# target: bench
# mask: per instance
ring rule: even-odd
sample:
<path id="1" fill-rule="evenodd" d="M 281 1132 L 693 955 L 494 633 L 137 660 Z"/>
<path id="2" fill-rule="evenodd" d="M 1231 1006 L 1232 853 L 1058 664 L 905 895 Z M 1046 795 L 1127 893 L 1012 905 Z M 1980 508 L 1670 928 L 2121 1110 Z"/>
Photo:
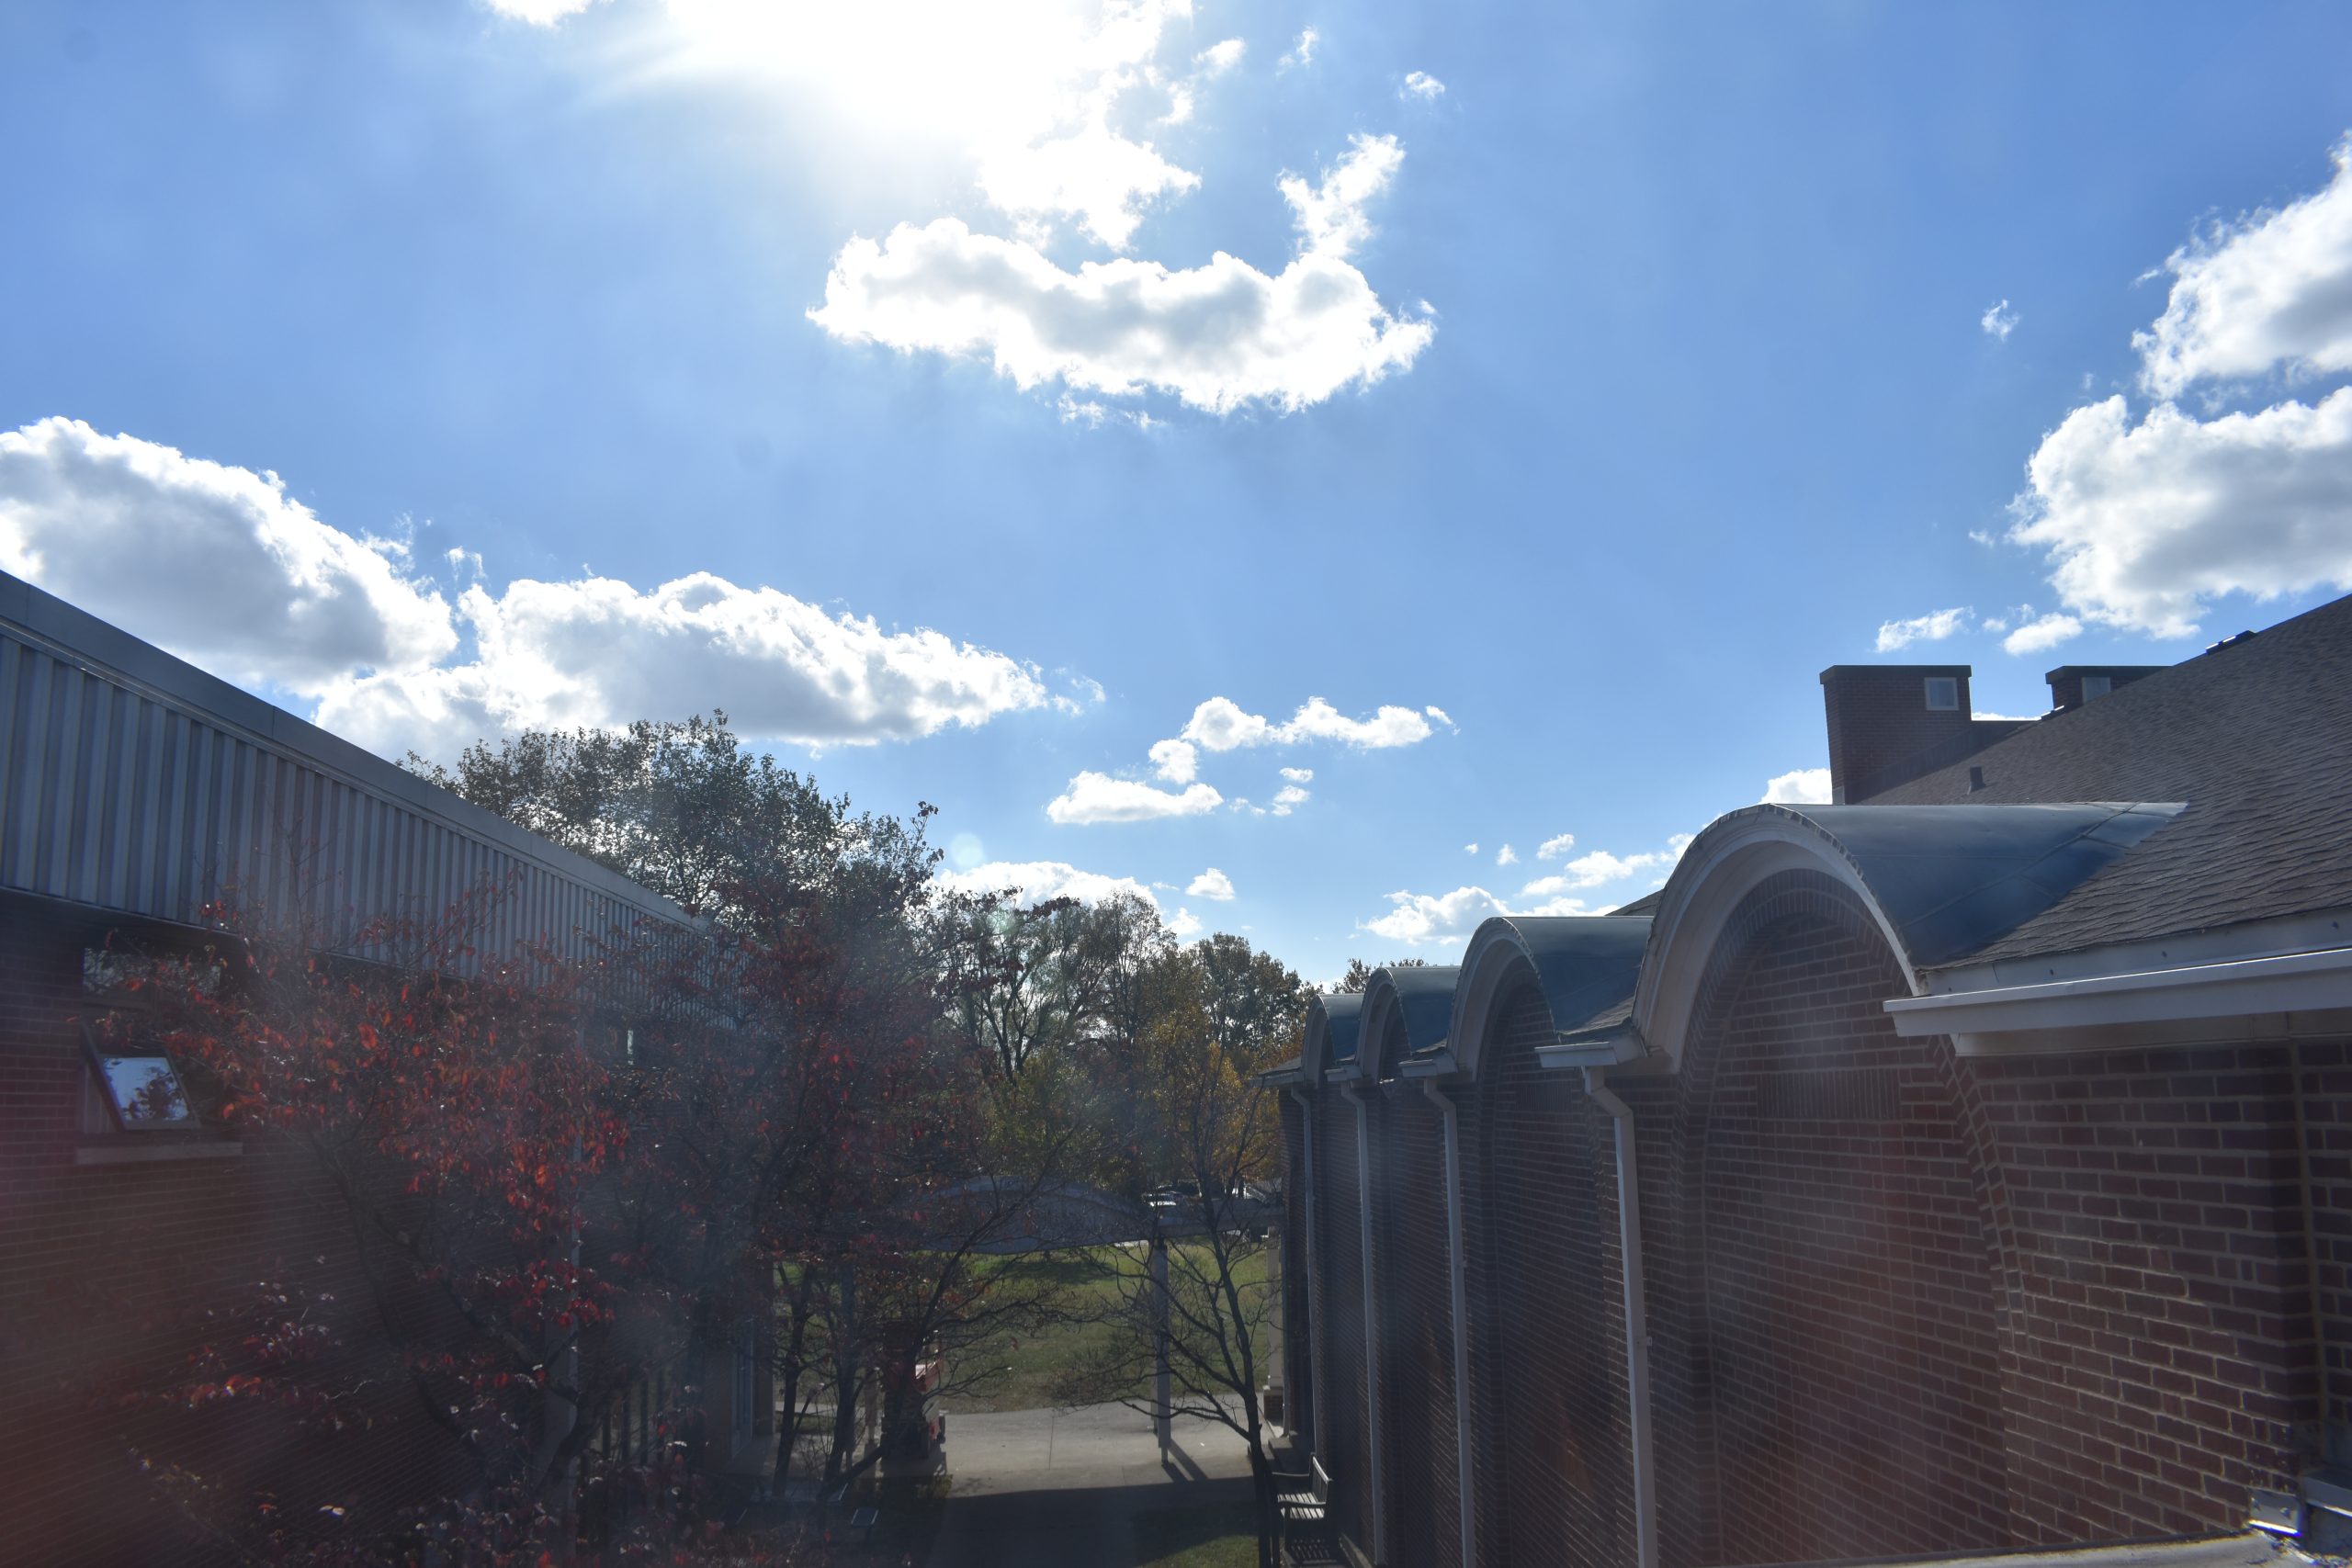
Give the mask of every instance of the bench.
<path id="1" fill-rule="evenodd" d="M 1286 1545 L 1295 1537 L 1319 1536 L 1329 1513 L 1329 1480 L 1318 1458 L 1310 1456 L 1308 1471 L 1301 1472 L 1273 1471 L 1277 1507 Z"/>

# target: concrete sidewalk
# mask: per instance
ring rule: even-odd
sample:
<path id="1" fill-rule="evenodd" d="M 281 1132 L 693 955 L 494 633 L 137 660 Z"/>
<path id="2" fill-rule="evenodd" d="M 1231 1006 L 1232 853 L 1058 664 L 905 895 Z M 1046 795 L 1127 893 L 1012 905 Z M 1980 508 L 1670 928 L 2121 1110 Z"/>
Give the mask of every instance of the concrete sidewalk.
<path id="1" fill-rule="evenodd" d="M 1247 1449 L 1240 1439 L 1221 1427 L 1200 1421 L 1178 1422 L 1170 1451 L 1163 1457 L 1148 1419 L 1120 1406 L 1095 1406 L 1069 1411 L 1038 1410 L 986 1415 L 956 1413 L 948 1417 L 946 1456 L 953 1482 L 930 1568 L 1133 1568 L 1132 1518 L 1141 1510 L 1247 1503 L 1250 1494 Z"/>

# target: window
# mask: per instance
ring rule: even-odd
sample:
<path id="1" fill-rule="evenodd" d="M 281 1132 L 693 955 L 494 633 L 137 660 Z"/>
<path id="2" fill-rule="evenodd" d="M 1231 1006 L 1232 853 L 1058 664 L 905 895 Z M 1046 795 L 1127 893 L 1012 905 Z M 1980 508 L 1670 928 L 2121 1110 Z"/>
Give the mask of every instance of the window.
<path id="1" fill-rule="evenodd" d="M 2084 676 L 2082 682 L 2082 697 L 2086 701 L 2109 694 L 2113 687 L 2112 678 L 2108 675 Z"/>
<path id="2" fill-rule="evenodd" d="M 192 1130 L 200 1124 L 171 1061 L 162 1053 L 131 1045 L 103 1045 L 85 1031 L 85 1039 L 90 1065 L 90 1082 L 115 1131 Z"/>
<path id="3" fill-rule="evenodd" d="M 1933 711 L 1956 711 L 1959 705 L 1958 681 L 1956 677 L 1927 677 L 1925 681 L 1925 703 L 1928 709 Z"/>

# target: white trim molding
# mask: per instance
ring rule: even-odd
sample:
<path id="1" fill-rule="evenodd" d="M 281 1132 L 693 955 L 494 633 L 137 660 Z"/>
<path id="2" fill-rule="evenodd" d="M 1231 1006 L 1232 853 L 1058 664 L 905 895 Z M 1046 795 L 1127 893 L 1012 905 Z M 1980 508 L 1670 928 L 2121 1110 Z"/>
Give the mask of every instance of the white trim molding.
<path id="1" fill-rule="evenodd" d="M 1901 1036 L 1950 1035 L 1961 1055 L 2033 1055 L 2135 1045 L 2185 1045 L 2342 1033 L 2352 1024 L 2352 946 L 2324 950 L 2068 978 L 2031 985 L 1996 986 L 1892 998 L 1883 1004 Z"/>

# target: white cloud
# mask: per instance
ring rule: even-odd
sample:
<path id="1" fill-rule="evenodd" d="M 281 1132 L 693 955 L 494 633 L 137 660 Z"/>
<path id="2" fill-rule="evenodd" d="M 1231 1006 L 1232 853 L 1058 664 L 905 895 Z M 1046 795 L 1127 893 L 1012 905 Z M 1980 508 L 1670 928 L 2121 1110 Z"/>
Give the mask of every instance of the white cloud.
<path id="1" fill-rule="evenodd" d="M 2175 276 L 2165 310 L 2149 331 L 2135 335 L 2134 345 L 2143 355 L 2143 386 L 2168 399 L 2199 379 L 2256 377 L 2280 367 L 2291 374 L 2352 371 L 2352 138 L 2334 151 L 2335 174 L 2326 187 L 2276 211 L 2256 211 L 2214 228 L 2168 258 L 2165 266 Z"/>
<path id="2" fill-rule="evenodd" d="M 514 581 L 496 598 L 478 585 L 462 592 L 458 611 L 473 627 L 477 654 L 469 662 L 350 676 L 323 692 L 317 716 L 321 724 L 372 748 L 395 753 L 408 745 L 444 757 L 473 739 L 528 727 L 614 727 L 642 717 L 720 706 L 748 737 L 815 745 L 860 744 L 924 736 L 949 725 L 976 726 L 1005 712 L 1055 703 L 1033 667 L 932 630 L 886 631 L 873 620 L 827 611 L 771 588 L 748 589 L 700 572 L 644 592 L 615 580 Z"/>
<path id="3" fill-rule="evenodd" d="M 1364 749 L 1386 749 L 1417 743 L 1433 734 L 1430 722 L 1410 708 L 1381 705 L 1371 718 L 1349 718 L 1319 696 L 1310 698 L 1289 720 L 1277 725 L 1262 716 L 1250 714 L 1228 699 L 1219 695 L 1200 703 L 1182 732 L 1182 738 L 1212 751 L 1221 752 L 1247 747 L 1332 740 Z"/>
<path id="4" fill-rule="evenodd" d="M 1693 839 L 1693 834 L 1671 834 L 1664 850 L 1620 856 L 1606 851 L 1594 851 L 1566 863 L 1559 873 L 1532 880 L 1522 886 L 1520 896 L 1524 898 L 1554 898 L 1564 893 L 1606 886 L 1645 873 L 1672 867 Z"/>
<path id="5" fill-rule="evenodd" d="M 1537 861 L 1549 861 L 1561 857 L 1577 842 L 1574 833 L 1564 833 L 1544 840 L 1536 852 Z"/>
<path id="6" fill-rule="evenodd" d="M 1284 767 L 1280 770 L 1280 775 L 1285 780 L 1294 784 L 1305 784 L 1312 782 L 1315 776 L 1314 769 L 1303 767 Z"/>
<path id="7" fill-rule="evenodd" d="M 56 418 L 0 435 L 0 566 L 232 680 L 288 688 L 315 700 L 318 723 L 393 756 L 412 748 L 446 759 L 467 743 L 528 726 L 606 726 L 717 705 L 753 739 L 825 745 L 910 738 L 1025 708 L 1078 704 L 1050 693 L 1035 667 L 931 630 L 886 631 L 873 620 L 829 613 L 772 588 L 747 589 L 706 573 L 643 592 L 614 580 L 516 581 L 495 595 L 480 580 L 480 558 L 459 548 L 444 556 L 474 577 L 452 610 L 439 591 L 409 574 L 406 547 L 355 537 L 318 519 L 272 475 L 188 457 L 168 447 Z M 473 631 L 472 656 L 458 660 L 459 619 Z"/>
<path id="8" fill-rule="evenodd" d="M 977 233 L 958 219 L 898 226 L 882 242 L 854 238 L 840 252 L 811 320 L 838 338 L 912 352 L 984 358 L 1023 389 L 1057 379 L 1072 389 L 1122 397 L 1159 391 L 1218 414 L 1257 402 L 1293 412 L 1410 366 L 1433 335 L 1431 323 L 1390 315 L 1346 254 L 1370 230 L 1361 207 L 1384 189 L 1402 156 L 1393 137 L 1356 137 L 1349 152 L 1313 187 L 1287 176 L 1283 184 L 1304 240 L 1299 254 L 1272 276 L 1221 251 L 1204 265 L 1174 271 L 1156 262 L 1122 259 L 1064 269 L 1030 243 Z"/>
<path id="9" fill-rule="evenodd" d="M 1967 607 L 1954 607 L 1907 619 L 1884 623 L 1878 628 L 1875 649 L 1882 653 L 1894 651 L 1916 642 L 1944 640 L 1966 627 L 1971 613 Z"/>
<path id="10" fill-rule="evenodd" d="M 1232 901 L 1236 896 L 1235 888 L 1229 877 L 1216 867 L 1204 868 L 1185 888 L 1186 895 L 1221 902 Z"/>
<path id="11" fill-rule="evenodd" d="M 1050 219 L 1071 217 L 1087 235 L 1114 251 L 1127 248 L 1148 204 L 1160 197 L 1185 194 L 1199 187 L 1200 176 L 1173 164 L 1148 141 L 1138 141 L 1114 131 L 1098 117 L 1067 134 L 994 150 L 985 157 L 977 175 L 980 189 L 990 204 L 1017 219 L 1028 219 L 1027 231 L 1040 241 L 1050 235 Z"/>
<path id="12" fill-rule="evenodd" d="M 0 567 L 220 674 L 249 683 L 273 682 L 312 696 L 328 690 L 356 669 L 401 672 L 422 670 L 456 649 L 458 638 L 449 605 L 438 590 L 413 575 L 405 544 L 345 535 L 289 496 L 277 475 L 222 465 L 128 435 L 105 436 L 77 420 L 51 418 L 0 434 Z"/>
<path id="13" fill-rule="evenodd" d="M 1310 791 L 1296 784 L 1284 784 L 1276 792 L 1271 810 L 1274 816 L 1286 816 L 1292 814 L 1297 807 L 1306 802 L 1310 797 Z"/>
<path id="14" fill-rule="evenodd" d="M 1167 918 L 1166 923 L 1170 933 L 1180 942 L 1186 942 L 1198 935 L 1204 928 L 1204 923 L 1185 908 L 1180 907 L 1173 916 Z"/>
<path id="15" fill-rule="evenodd" d="M 1445 84 L 1425 72 L 1416 70 L 1406 74 L 1400 91 L 1400 95 L 1432 102 L 1446 92 Z"/>
<path id="16" fill-rule="evenodd" d="M 1310 64 L 1320 39 L 1319 31 L 1311 26 L 1301 30 L 1292 50 L 1282 57 L 1278 63 L 1278 68 L 1284 69 Z"/>
<path id="17" fill-rule="evenodd" d="M 2077 409 L 2042 442 L 2028 465 L 2029 489 L 2018 498 L 2011 540 L 2049 551 L 2054 585 L 2066 610 L 2084 620 L 2163 637 L 2194 636 L 2205 599 L 2233 591 L 2266 598 L 2322 586 L 2352 588 L 2352 389 L 2342 389 L 2312 405 L 2294 401 L 2201 422 L 2162 403 L 2133 427 L 2120 395 Z"/>
<path id="18" fill-rule="evenodd" d="M 1092 904 L 1121 894 L 1158 906 L 1152 890 L 1136 879 L 1085 871 L 1063 862 L 991 862 L 935 877 L 936 885 L 952 891 L 978 895 L 1013 891 L 1023 905 L 1067 897 Z"/>
<path id="19" fill-rule="evenodd" d="M 596 0 L 485 0 L 492 10 L 513 18 L 541 27 L 551 27 L 564 18 L 586 10 Z"/>
<path id="20" fill-rule="evenodd" d="M 1450 729 L 1457 728 L 1445 710 L 1433 705 L 1425 706 L 1423 712 L 1428 717 Z M 1426 300 L 1422 303 L 1426 310 Z"/>
<path id="21" fill-rule="evenodd" d="M 1785 805 L 1826 805 L 1832 800 L 1831 772 L 1826 766 L 1796 770 L 1773 776 L 1768 783 L 1759 803 Z"/>
<path id="22" fill-rule="evenodd" d="M 1506 842 L 1498 851 L 1496 863 L 1499 866 L 1506 866 L 1517 863 L 1519 857 L 1513 847 Z"/>
<path id="23" fill-rule="evenodd" d="M 1386 914 L 1359 923 L 1359 930 L 1390 942 L 1414 946 L 1428 944 L 1449 945 L 1463 941 L 1484 919 L 1496 916 L 1547 917 L 1592 915 L 1605 912 L 1607 907 L 1577 898 L 1556 897 L 1516 905 L 1480 886 L 1465 886 L 1443 894 L 1430 895 L 1399 891 L 1386 896 L 1391 908 Z"/>
<path id="24" fill-rule="evenodd" d="M 2041 652 L 2073 638 L 2082 631 L 2082 623 L 2077 617 L 2063 614 L 2051 614 L 2019 626 L 2003 639 L 2004 651 L 2013 655 L 2023 655 Z"/>
<path id="25" fill-rule="evenodd" d="M 1208 76 L 1221 75 L 1238 66 L 1246 54 L 1246 43 L 1237 37 L 1222 40 L 1195 55 L 1194 65 Z"/>
<path id="26" fill-rule="evenodd" d="M 1980 327 L 1983 332 L 1999 341 L 2006 341 L 2020 321 L 2020 317 L 2006 298 L 1987 309 L 1980 319 Z"/>
<path id="27" fill-rule="evenodd" d="M 1047 805 L 1047 816 L 1057 824 L 1086 825 L 1111 822 L 1130 822 L 1202 815 L 1224 803 L 1219 792 L 1204 783 L 1193 783 L 1177 794 L 1160 790 L 1146 783 L 1119 779 L 1089 770 L 1073 776 L 1064 793 Z"/>
<path id="28" fill-rule="evenodd" d="M 1480 846 L 1476 840 L 1464 845 L 1465 854 L 1476 856 L 1480 852 Z"/>
<path id="29" fill-rule="evenodd" d="M 1189 741 L 1170 739 L 1153 743 L 1148 752 L 1157 778 L 1180 785 L 1192 783 L 1197 775 L 1197 749 Z"/>

